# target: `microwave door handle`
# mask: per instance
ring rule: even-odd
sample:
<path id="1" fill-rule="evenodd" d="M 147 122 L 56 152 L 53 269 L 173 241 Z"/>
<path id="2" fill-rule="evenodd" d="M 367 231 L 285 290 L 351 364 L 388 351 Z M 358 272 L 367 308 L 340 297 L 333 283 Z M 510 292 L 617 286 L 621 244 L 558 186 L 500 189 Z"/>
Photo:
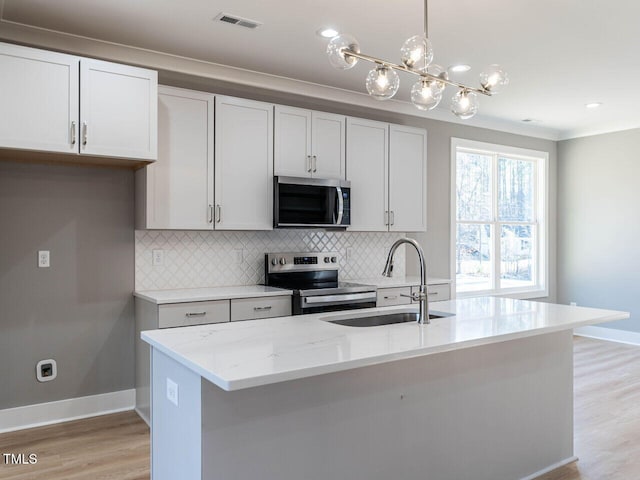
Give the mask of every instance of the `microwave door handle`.
<path id="1" fill-rule="evenodd" d="M 338 203 L 338 210 L 337 214 L 336 225 L 341 225 L 343 217 L 344 209 L 344 203 L 343 198 L 342 189 L 339 185 L 336 188 Z"/>

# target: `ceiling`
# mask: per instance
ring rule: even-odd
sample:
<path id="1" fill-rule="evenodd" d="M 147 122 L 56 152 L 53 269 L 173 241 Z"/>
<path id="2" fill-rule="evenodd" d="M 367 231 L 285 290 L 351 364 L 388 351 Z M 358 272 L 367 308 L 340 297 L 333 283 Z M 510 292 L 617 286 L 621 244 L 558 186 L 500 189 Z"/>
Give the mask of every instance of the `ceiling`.
<path id="1" fill-rule="evenodd" d="M 472 124 L 506 122 L 532 133 L 551 132 L 550 138 L 561 139 L 632 128 L 640 126 L 640 62 L 638 56 L 637 20 L 640 16 L 640 2 L 629 0 L 517 0 L 429 0 L 430 37 L 435 51 L 434 62 L 446 66 L 457 63 L 470 64 L 472 71 L 451 78 L 477 86 L 477 76 L 487 64 L 498 63 L 509 73 L 510 84 L 501 95 L 480 98 L 480 111 Z M 329 25 L 358 38 L 363 53 L 399 63 L 399 49 L 405 39 L 422 31 L 423 5 L 421 0 L 368 1 L 342 0 L 108 0 L 0 0 L 2 21 L 27 25 L 265 73 L 361 93 L 364 89 L 364 78 L 371 65 L 361 62 L 349 71 L 332 69 L 325 56 L 326 40 L 315 34 L 318 28 Z M 249 18 L 264 23 L 254 30 L 212 21 L 221 12 Z M 401 84 L 397 99 L 406 101 L 414 78 L 400 72 Z M 456 91 L 448 89 L 438 113 L 448 115 L 449 99 Z M 585 103 L 602 102 L 600 109 L 585 109 Z M 535 119 L 533 123 L 523 124 L 522 119 Z M 416 111 L 416 115 L 434 116 Z M 452 114 L 446 119 L 457 121 Z"/>

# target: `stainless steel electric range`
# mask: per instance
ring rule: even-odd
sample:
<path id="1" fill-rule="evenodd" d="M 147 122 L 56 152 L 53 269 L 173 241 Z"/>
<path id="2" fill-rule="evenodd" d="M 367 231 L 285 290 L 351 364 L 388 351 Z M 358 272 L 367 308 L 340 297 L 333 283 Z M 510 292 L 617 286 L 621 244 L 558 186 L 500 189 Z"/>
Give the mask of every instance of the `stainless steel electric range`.
<path id="1" fill-rule="evenodd" d="M 376 303 L 376 286 L 358 284 L 339 281 L 339 275 L 338 266 L 340 262 L 339 254 L 335 252 L 271 253 L 265 254 L 265 285 L 287 289 L 295 291 L 292 300 L 292 311 L 294 315 L 331 311 L 375 307 Z"/>

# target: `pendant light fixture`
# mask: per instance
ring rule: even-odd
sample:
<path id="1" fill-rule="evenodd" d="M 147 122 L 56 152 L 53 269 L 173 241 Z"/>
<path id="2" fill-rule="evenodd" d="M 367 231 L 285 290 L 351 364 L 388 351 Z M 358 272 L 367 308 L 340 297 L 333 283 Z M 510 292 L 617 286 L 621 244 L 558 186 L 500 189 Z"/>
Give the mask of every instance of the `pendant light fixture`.
<path id="1" fill-rule="evenodd" d="M 428 0 L 424 1 L 424 35 L 415 35 L 406 40 L 399 51 L 402 64 L 397 64 L 361 53 L 359 44 L 355 38 L 348 34 L 337 35 L 331 39 L 327 47 L 327 53 L 330 63 L 336 68 L 345 70 L 354 67 L 359 60 L 375 63 L 375 67 L 367 75 L 365 85 L 369 94 L 379 100 L 385 100 L 393 97 L 399 88 L 399 77 L 396 70 L 416 75 L 420 79 L 411 87 L 411 101 L 420 110 L 430 110 L 436 107 L 442 99 L 446 86 L 454 86 L 459 90 L 452 98 L 451 111 L 461 119 L 471 118 L 477 113 L 479 104 L 478 94 L 490 96 L 500 92 L 509 82 L 507 74 L 497 65 L 490 65 L 480 75 L 480 87 L 473 87 L 455 82 L 450 80 L 446 70 L 439 65 L 433 63 L 433 50 L 428 35 Z"/>

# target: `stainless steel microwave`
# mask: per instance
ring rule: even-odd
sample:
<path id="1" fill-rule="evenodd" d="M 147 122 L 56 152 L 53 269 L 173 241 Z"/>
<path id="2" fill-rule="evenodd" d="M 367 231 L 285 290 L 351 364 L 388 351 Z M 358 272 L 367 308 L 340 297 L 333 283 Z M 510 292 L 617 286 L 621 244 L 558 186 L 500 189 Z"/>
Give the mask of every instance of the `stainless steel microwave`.
<path id="1" fill-rule="evenodd" d="M 291 177 L 277 175 L 274 179 L 274 228 L 347 228 L 350 224 L 350 181 L 340 180 Z"/>

